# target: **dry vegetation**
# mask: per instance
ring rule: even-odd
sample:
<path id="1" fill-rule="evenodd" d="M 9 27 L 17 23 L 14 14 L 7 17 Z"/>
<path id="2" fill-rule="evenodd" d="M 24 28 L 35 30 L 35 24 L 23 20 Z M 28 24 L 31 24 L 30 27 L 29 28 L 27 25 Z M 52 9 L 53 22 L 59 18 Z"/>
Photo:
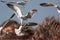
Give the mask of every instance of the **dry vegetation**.
<path id="1" fill-rule="evenodd" d="M 39 26 L 34 30 L 30 28 L 23 28 L 24 33 L 28 33 L 30 35 L 25 36 L 27 35 L 20 37 L 16 36 L 16 34 L 14 33 L 12 33 L 0 38 L 2 40 L 60 40 L 60 22 L 58 21 L 59 20 L 54 17 L 49 17 L 51 18 L 47 17 L 43 20 L 43 22 L 37 25 Z M 25 32 L 24 29 L 27 29 Z"/>
<path id="2" fill-rule="evenodd" d="M 46 17 L 44 21 L 40 24 L 38 26 L 37 30 L 34 35 L 35 39 L 36 40 L 60 40 L 60 22 L 54 17 L 48 18 L 50 17 Z"/>

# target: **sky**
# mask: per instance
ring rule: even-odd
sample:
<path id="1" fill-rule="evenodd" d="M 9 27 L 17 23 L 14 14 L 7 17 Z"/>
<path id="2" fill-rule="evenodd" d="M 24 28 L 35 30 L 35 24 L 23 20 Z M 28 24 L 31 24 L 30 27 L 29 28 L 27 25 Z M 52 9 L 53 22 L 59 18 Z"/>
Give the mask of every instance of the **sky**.
<path id="1" fill-rule="evenodd" d="M 19 5 L 17 5 L 21 10 L 24 16 L 25 15 L 27 14 L 29 10 L 33 9 L 37 9 L 38 10 L 35 15 L 35 17 L 34 15 L 31 19 L 27 20 L 30 22 L 34 22 L 38 23 L 42 21 L 45 17 L 55 16 L 56 17 L 60 17 L 60 16 L 57 12 L 57 9 L 52 7 L 48 7 L 44 8 L 46 7 L 42 7 L 38 4 L 42 3 L 47 2 L 53 3 L 59 5 L 60 5 L 60 0 L 29 0 L 31 1 L 27 2 L 25 6 L 23 7 Z M 14 13 L 13 10 L 12 10 L 8 7 L 7 6 L 5 3 L 0 2 L 0 24 L 1 24 L 5 21 L 9 19 L 10 16 Z M 20 21 L 17 17 L 16 14 L 13 19 L 14 20 L 15 20 L 20 23 Z M 13 1 L 17 2 L 18 1 L 24 1 L 22 0 L 13 0 Z M 12 0 L 7 0 L 5 1 L 11 2 Z"/>

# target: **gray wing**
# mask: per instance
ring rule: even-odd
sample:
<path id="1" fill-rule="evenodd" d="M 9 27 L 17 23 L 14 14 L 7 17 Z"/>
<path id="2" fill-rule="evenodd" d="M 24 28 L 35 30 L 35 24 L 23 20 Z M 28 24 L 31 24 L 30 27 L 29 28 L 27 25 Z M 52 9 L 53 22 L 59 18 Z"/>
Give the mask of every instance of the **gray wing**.
<path id="1" fill-rule="evenodd" d="M 28 20 L 27 19 L 32 17 L 35 13 L 36 12 L 38 11 L 35 9 L 31 9 L 33 10 L 30 10 L 26 16 L 20 17 L 24 20 Z"/>
<path id="2" fill-rule="evenodd" d="M 29 11 L 26 17 L 29 18 L 30 18 L 38 11 L 35 9 L 33 9 Z"/>

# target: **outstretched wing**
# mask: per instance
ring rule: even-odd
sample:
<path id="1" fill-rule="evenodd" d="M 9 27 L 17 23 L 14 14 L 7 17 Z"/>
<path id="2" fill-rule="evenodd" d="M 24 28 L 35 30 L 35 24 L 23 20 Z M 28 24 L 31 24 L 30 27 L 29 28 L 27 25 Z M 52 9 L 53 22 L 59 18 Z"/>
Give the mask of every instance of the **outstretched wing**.
<path id="1" fill-rule="evenodd" d="M 29 18 L 31 18 L 35 13 L 36 12 L 38 11 L 35 9 L 33 9 L 29 11 L 26 17 Z"/>
<path id="2" fill-rule="evenodd" d="M 22 18 L 22 14 L 20 9 L 12 3 L 7 3 L 6 5 L 10 8 L 15 12 L 16 12 L 17 17 L 20 19 L 21 16 Z"/>
<path id="3" fill-rule="evenodd" d="M 38 11 L 35 9 L 31 9 L 33 10 L 30 10 L 26 16 L 21 17 L 21 19 L 26 20 L 29 18 L 31 18 L 35 13 L 36 12 Z"/>
<path id="4" fill-rule="evenodd" d="M 55 6 L 54 4 L 50 3 L 41 3 L 40 6 L 46 7 Z"/>

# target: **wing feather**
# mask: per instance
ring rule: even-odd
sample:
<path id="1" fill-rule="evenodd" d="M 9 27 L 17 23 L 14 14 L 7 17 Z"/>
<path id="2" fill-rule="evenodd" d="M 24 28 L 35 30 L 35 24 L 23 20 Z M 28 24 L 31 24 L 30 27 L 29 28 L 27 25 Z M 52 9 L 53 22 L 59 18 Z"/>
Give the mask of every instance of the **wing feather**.
<path id="1" fill-rule="evenodd" d="M 11 3 L 7 3 L 7 6 L 13 10 L 16 14 L 19 19 L 20 19 L 21 16 L 22 18 L 22 13 L 20 9 L 18 7 Z"/>
<path id="2" fill-rule="evenodd" d="M 27 15 L 27 18 L 31 18 L 35 13 L 36 12 L 38 11 L 35 9 L 33 9 L 29 11 Z"/>

